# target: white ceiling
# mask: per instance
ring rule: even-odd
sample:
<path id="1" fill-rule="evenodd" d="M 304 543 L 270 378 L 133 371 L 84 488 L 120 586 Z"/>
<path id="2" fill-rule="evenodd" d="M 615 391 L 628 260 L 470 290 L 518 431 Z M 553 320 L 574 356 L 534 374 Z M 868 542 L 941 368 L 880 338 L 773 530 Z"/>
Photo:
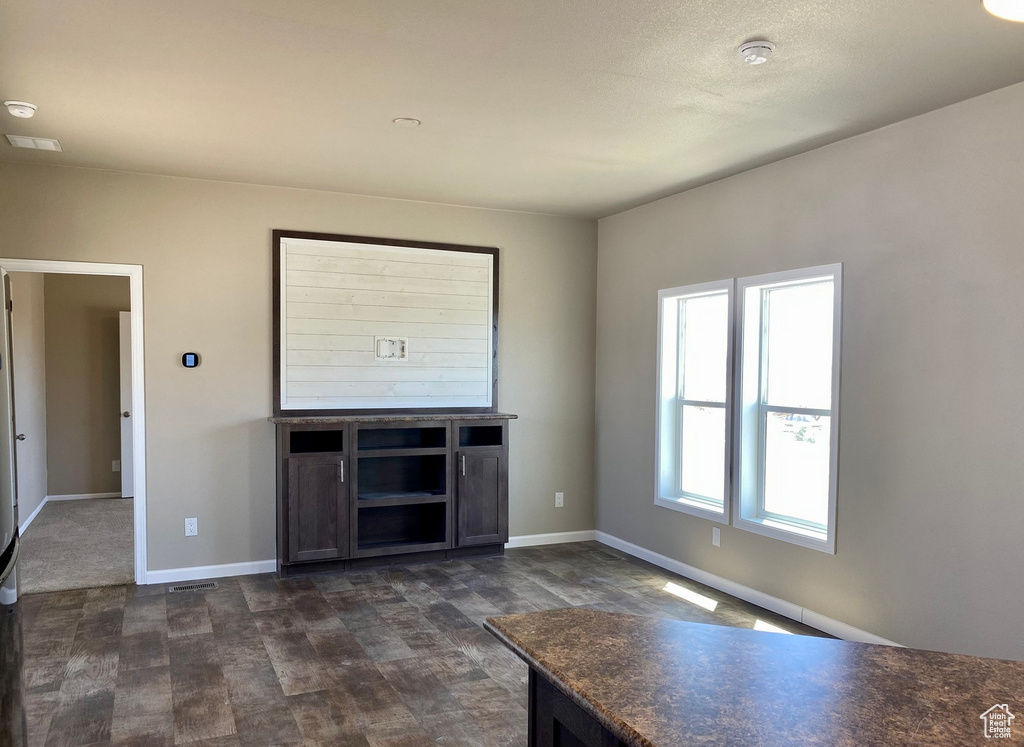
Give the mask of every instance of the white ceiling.
<path id="1" fill-rule="evenodd" d="M 28 100 L 40 106 L 34 120 L 19 120 L 0 112 L 0 132 L 58 138 L 64 153 L 18 151 L 0 140 L 0 160 L 61 164 L 330 190 L 508 209 L 600 216 L 979 94 L 1024 80 L 1024 25 L 995 20 L 972 0 L 505 0 L 5 0 L 0 5 L 0 98 Z M 767 37 L 779 46 L 771 63 L 747 67 L 735 51 L 741 41 Z M 424 120 L 420 128 L 402 129 L 390 122 L 402 116 Z"/>

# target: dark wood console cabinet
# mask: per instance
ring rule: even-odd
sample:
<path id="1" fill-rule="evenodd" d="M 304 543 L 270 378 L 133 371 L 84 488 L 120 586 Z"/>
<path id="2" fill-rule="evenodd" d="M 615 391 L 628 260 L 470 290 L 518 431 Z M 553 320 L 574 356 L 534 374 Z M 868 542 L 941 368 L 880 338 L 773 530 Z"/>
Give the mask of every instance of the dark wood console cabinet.
<path id="1" fill-rule="evenodd" d="M 271 417 L 277 428 L 277 479 L 278 569 L 282 576 L 386 562 L 501 554 L 508 539 L 508 423 L 515 415 L 490 413 L 478 415 L 411 415 L 295 417 Z"/>

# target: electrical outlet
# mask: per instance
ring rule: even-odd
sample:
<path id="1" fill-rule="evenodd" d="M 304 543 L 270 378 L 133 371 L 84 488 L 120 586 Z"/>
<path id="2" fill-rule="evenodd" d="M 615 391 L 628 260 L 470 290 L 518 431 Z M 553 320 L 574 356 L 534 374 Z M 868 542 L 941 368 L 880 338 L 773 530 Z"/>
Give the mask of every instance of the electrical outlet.
<path id="1" fill-rule="evenodd" d="M 121 472 L 121 460 L 112 460 L 112 472 Z"/>
<path id="2" fill-rule="evenodd" d="M 717 547 L 721 547 L 720 532 L 720 527 L 713 527 L 712 536 L 712 542 L 713 546 Z"/>
<path id="3" fill-rule="evenodd" d="M 564 506 L 564 492 L 555 492 L 555 507 L 560 508 Z"/>
<path id="4" fill-rule="evenodd" d="M 185 537 L 193 537 L 198 535 L 198 529 L 197 518 L 185 518 Z"/>

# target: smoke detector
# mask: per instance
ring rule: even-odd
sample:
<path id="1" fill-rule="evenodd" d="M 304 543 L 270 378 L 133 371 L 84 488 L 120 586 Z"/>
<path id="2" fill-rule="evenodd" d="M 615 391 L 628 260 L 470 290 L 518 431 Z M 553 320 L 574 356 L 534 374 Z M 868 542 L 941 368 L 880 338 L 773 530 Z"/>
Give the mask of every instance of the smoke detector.
<path id="1" fill-rule="evenodd" d="M 26 102 L 9 100 L 3 102 L 10 114 L 16 117 L 25 119 L 33 117 L 37 109 L 36 105 Z"/>
<path id="2" fill-rule="evenodd" d="M 393 119 L 393 123 L 397 126 L 407 128 L 417 127 L 421 124 L 421 120 L 409 117 L 401 117 Z"/>
<path id="3" fill-rule="evenodd" d="M 776 47 L 774 43 L 767 41 L 753 41 L 745 43 L 739 47 L 738 51 L 746 63 L 752 65 L 760 65 L 766 63 L 770 58 Z"/>

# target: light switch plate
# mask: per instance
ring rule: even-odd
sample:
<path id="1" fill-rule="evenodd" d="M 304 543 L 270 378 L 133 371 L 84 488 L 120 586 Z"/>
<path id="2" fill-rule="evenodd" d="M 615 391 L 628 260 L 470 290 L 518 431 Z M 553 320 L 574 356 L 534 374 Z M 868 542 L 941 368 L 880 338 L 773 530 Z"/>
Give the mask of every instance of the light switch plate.
<path id="1" fill-rule="evenodd" d="M 713 531 L 712 542 L 715 547 L 720 547 L 721 540 L 720 539 L 720 527 L 712 527 Z"/>

